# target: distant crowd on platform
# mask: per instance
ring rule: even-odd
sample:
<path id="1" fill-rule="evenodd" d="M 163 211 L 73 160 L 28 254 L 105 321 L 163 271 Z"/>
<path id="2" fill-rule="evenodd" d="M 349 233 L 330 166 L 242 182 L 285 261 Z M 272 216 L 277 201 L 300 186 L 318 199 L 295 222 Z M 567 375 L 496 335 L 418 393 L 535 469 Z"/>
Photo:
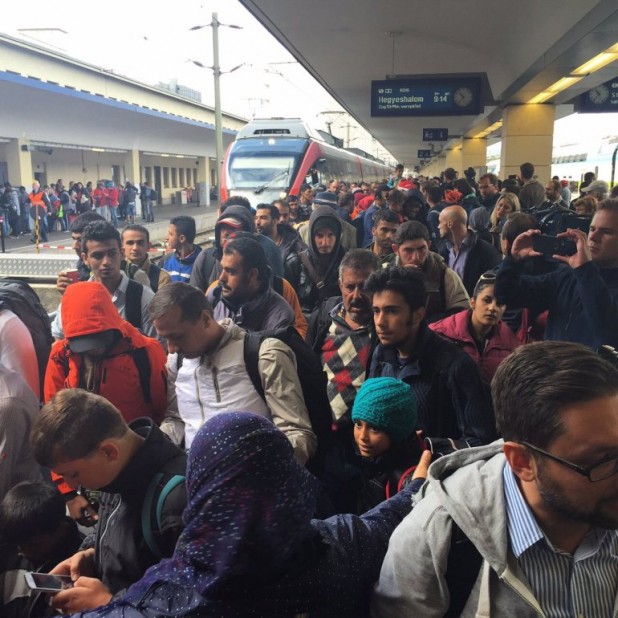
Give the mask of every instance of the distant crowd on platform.
<path id="1" fill-rule="evenodd" d="M 135 223 L 141 215 L 141 221 L 154 222 L 154 207 L 159 199 L 158 193 L 146 180 L 139 187 L 127 179 L 124 185 L 117 185 L 111 180 L 99 180 L 94 187 L 92 181 L 85 183 L 70 181 L 66 187 L 62 179 L 58 179 L 54 184 L 41 186 L 38 181 L 34 181 L 30 193 L 24 186 L 14 187 L 7 181 L 0 189 L 0 215 L 2 219 L 1 232 L 5 238 L 18 238 L 22 235 L 30 235 L 32 242 L 38 241 L 47 242 L 49 231 L 68 232 L 71 224 L 78 215 L 93 211 L 118 228 L 119 222 Z M 187 198 L 190 203 L 193 198 L 193 188 L 186 187 Z"/>
<path id="2" fill-rule="evenodd" d="M 236 616 L 613 616 L 618 596 L 618 188 L 587 174 L 576 199 L 558 177 L 540 184 L 530 163 L 523 163 L 518 178 L 446 169 L 439 178 L 405 177 L 403 165 L 382 182 L 346 182 L 334 177 L 321 186 L 303 185 L 297 195 L 253 206 L 240 195 L 221 203 L 211 248 L 196 246 L 196 220 L 183 214 L 169 221 L 168 253 L 156 264 L 150 258 L 149 230 L 137 222 L 136 200 L 142 196 L 142 219 L 152 219 L 152 189 L 126 184 L 123 196 L 111 186 L 34 187 L 24 203 L 9 184 L 0 200 L 3 210 L 16 194 L 41 228 L 62 218 L 77 256 L 76 268 L 58 275 L 59 306 L 50 323 L 25 288 L 0 281 L 0 591 L 3 617 L 78 614 L 85 617 Z M 73 584 L 54 594 L 27 588 L 27 570 L 70 576 Z M 59 197 L 61 215 L 48 209 L 51 193 Z M 9 232 L 23 230 L 13 217 Z"/>

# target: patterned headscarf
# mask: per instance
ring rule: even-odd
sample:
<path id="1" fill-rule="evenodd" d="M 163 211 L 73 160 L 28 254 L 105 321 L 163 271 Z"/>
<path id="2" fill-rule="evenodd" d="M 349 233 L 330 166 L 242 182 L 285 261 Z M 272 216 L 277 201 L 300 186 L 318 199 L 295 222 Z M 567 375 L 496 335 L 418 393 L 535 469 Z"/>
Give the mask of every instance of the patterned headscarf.
<path id="1" fill-rule="evenodd" d="M 173 556 L 148 570 L 142 579 L 130 588 L 124 601 L 138 600 L 150 587 L 167 582 L 189 587 L 205 597 L 215 598 L 240 581 L 268 580 L 269 576 L 278 571 L 311 533 L 311 518 L 315 508 L 317 481 L 294 460 L 292 446 L 284 435 L 268 419 L 245 412 L 220 413 L 205 424 L 196 436 L 189 454 L 187 474 L 187 489 L 188 503 L 183 516 L 185 528 L 179 539 Z"/>

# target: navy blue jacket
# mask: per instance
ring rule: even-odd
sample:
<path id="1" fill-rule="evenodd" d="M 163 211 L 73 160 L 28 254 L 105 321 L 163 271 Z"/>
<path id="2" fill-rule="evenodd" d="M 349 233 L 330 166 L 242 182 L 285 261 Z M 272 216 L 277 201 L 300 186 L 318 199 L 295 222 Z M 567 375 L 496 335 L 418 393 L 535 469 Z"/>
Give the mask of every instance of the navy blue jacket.
<path id="1" fill-rule="evenodd" d="M 478 368 L 468 354 L 449 341 L 430 331 L 426 323 L 422 322 L 419 328 L 417 345 L 414 355 L 404 364 L 400 364 L 396 349 L 378 345 L 373 354 L 369 377 L 391 377 L 399 379 L 410 385 L 416 396 L 418 407 L 418 429 L 423 430 L 425 437 L 458 440 L 460 447 L 489 444 L 495 437 L 493 414 L 488 391 L 483 385 Z"/>
<path id="2" fill-rule="evenodd" d="M 498 301 L 508 304 L 509 309 L 527 307 L 537 312 L 549 310 L 545 336 L 547 340 L 569 341 L 583 344 L 595 350 L 600 346 L 606 344 L 618 348 L 618 268 L 604 269 L 591 262 L 574 269 L 565 265 L 550 273 L 540 276 L 532 276 L 523 274 L 524 263 L 506 257 L 498 269 L 495 290 Z"/>
<path id="3" fill-rule="evenodd" d="M 194 263 L 201 252 L 201 248 L 195 244 L 193 250 L 186 258 L 181 258 L 176 251 L 174 251 L 164 257 L 161 262 L 160 267 L 170 273 L 172 281 L 189 283 L 190 278 Z"/>

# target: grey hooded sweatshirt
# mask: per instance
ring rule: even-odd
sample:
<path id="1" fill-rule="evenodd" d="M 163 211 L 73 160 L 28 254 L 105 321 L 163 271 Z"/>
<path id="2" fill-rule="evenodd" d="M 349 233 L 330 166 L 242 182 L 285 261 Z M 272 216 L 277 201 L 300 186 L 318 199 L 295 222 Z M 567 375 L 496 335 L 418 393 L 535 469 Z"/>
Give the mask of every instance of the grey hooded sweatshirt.
<path id="1" fill-rule="evenodd" d="M 465 618 L 480 617 L 507 617 L 528 618 L 545 616 L 518 566 L 517 561 L 509 549 L 506 507 L 503 486 L 503 470 L 506 460 L 502 452 L 502 440 L 486 446 L 462 450 L 436 461 L 430 468 L 427 482 L 417 497 L 417 504 L 392 535 L 372 602 L 372 616 L 376 618 L 443 617 L 448 608 L 450 598 L 445 576 L 451 541 L 452 521 L 456 523 L 479 551 L 483 559 L 479 574 L 461 616 Z"/>

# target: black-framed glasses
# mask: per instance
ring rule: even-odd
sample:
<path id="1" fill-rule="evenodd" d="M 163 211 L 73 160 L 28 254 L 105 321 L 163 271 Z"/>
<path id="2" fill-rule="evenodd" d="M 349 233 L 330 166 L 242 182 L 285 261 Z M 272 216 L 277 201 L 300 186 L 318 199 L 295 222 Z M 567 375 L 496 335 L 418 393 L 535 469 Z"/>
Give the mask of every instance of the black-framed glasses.
<path id="1" fill-rule="evenodd" d="M 585 477 L 591 482 L 597 482 L 605 480 L 618 473 L 618 457 L 612 457 L 601 462 L 585 468 L 550 453 L 523 440 L 521 444 L 534 451 L 559 463 Z"/>

